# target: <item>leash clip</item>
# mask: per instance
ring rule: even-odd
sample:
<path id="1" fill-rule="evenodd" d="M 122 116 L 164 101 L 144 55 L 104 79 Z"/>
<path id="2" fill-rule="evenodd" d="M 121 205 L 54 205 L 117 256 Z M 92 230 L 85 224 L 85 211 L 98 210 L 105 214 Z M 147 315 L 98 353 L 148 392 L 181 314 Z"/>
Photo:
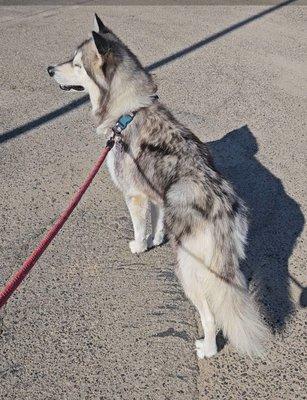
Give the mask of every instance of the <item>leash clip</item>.
<path id="1" fill-rule="evenodd" d="M 115 126 L 112 127 L 112 131 L 113 131 L 115 135 L 120 135 L 125 127 L 122 126 L 119 121 L 117 122 L 116 122 Z"/>
<path id="2" fill-rule="evenodd" d="M 129 114 L 125 114 L 121 116 L 113 127 L 111 128 L 113 133 L 112 137 L 108 140 L 107 145 L 108 147 L 112 148 L 114 144 L 116 136 L 117 137 L 121 137 L 122 132 L 130 123 L 133 119 L 136 113 L 137 112 L 133 112 Z"/>
<path id="3" fill-rule="evenodd" d="M 114 135 L 108 139 L 106 143 L 106 147 L 110 148 L 111 149 L 112 149 L 115 143 L 115 137 Z"/>

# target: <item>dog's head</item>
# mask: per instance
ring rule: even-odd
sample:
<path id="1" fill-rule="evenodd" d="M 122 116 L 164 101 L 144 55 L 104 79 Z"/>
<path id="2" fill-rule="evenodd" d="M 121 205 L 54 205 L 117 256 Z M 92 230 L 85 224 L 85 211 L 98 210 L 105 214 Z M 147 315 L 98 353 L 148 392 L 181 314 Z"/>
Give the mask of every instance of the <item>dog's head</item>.
<path id="1" fill-rule="evenodd" d="M 112 66 L 114 68 L 116 62 L 119 55 L 120 42 L 116 37 L 102 22 L 95 13 L 95 28 L 90 39 L 84 41 L 76 50 L 73 57 L 68 61 L 47 68 L 48 73 L 59 83 L 61 89 L 67 91 L 71 90 L 80 91 L 90 91 L 93 82 L 102 87 L 106 87 L 110 78 Z"/>
<path id="2" fill-rule="evenodd" d="M 142 82 L 146 92 L 155 92 L 156 88 L 152 81 L 151 75 L 146 72 L 132 52 L 124 45 L 114 33 L 105 26 L 95 13 L 95 29 L 92 33 L 91 38 L 83 42 L 77 49 L 74 54 L 73 58 L 66 62 L 48 67 L 47 71 L 56 81 L 62 90 L 69 91 L 85 91 L 90 94 L 91 100 L 94 98 L 100 103 L 110 90 L 112 82 L 117 74 L 119 77 L 113 85 L 118 87 L 121 83 L 125 79 L 124 88 L 131 87 L 133 82 Z"/>

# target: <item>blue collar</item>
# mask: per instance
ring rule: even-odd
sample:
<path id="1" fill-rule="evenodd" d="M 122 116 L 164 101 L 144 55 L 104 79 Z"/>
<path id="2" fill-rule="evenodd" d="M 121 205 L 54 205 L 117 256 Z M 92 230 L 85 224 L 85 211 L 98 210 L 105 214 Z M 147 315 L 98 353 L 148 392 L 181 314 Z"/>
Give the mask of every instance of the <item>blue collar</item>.
<path id="1" fill-rule="evenodd" d="M 137 111 L 134 111 L 129 114 L 125 114 L 120 117 L 117 121 L 115 125 L 114 127 L 113 125 L 112 131 L 116 134 L 121 134 L 122 131 L 131 123 L 135 116 Z M 153 101 L 157 101 L 159 97 L 157 96 L 159 95 L 153 95 L 152 97 Z"/>
<path id="2" fill-rule="evenodd" d="M 132 121 L 133 120 L 136 113 L 137 112 L 133 112 L 131 113 L 122 115 L 117 121 L 115 125 L 112 129 L 115 134 L 121 134 L 121 133 Z"/>

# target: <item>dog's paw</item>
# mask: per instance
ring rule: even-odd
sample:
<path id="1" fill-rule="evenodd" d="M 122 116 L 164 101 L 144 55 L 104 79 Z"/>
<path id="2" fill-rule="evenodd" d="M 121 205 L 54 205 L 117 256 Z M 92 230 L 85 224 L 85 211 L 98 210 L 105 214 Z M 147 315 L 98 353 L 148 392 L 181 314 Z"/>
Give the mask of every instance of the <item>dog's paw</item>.
<path id="1" fill-rule="evenodd" d="M 133 254 L 137 253 L 141 253 L 146 251 L 147 249 L 147 244 L 146 240 L 142 241 L 138 241 L 134 240 L 132 241 L 130 241 L 129 244 L 130 249 Z"/>
<path id="2" fill-rule="evenodd" d="M 200 339 L 195 341 L 196 351 L 198 358 L 202 359 L 204 358 L 208 358 L 212 357 L 217 354 L 217 347 L 215 342 L 210 344 L 206 343 L 204 339 Z"/>
<path id="3" fill-rule="evenodd" d="M 160 231 L 155 234 L 156 235 L 150 234 L 147 239 L 147 244 L 148 248 L 152 248 L 160 245 L 163 244 L 164 240 L 165 240 L 165 236 L 163 231 Z"/>

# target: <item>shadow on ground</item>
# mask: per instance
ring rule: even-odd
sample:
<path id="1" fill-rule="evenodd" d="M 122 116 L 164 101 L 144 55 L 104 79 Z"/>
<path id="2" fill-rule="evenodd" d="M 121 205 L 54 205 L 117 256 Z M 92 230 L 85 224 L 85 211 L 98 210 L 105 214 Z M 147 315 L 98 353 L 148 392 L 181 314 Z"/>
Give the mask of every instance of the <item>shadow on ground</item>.
<path id="1" fill-rule="evenodd" d="M 264 314 L 275 332 L 281 330 L 294 310 L 294 305 L 292 301 L 289 288 L 290 276 L 288 272 L 288 263 L 297 239 L 302 231 L 304 224 L 304 218 L 298 203 L 285 192 L 282 182 L 258 161 L 255 156 L 258 150 L 257 142 L 253 134 L 246 125 L 225 135 L 222 139 L 208 143 L 217 169 L 225 175 L 234 185 L 238 193 L 248 206 L 250 211 L 250 220 L 249 239 L 247 247 L 247 259 L 242 269 L 249 282 L 253 281 L 257 289 L 259 299 L 264 309 Z"/>
<path id="2" fill-rule="evenodd" d="M 145 68 L 149 73 L 159 68 L 185 56 L 222 37 L 257 20 L 288 5 L 297 1 L 298 0 L 286 0 L 286 1 L 279 3 L 245 19 L 234 24 L 199 41 L 157 61 L 145 67 Z M 36 128 L 46 123 L 83 105 L 89 101 L 89 97 L 85 95 L 61 107 L 42 116 L 32 120 L 20 126 L 0 134 L 0 144 L 15 138 Z"/>

